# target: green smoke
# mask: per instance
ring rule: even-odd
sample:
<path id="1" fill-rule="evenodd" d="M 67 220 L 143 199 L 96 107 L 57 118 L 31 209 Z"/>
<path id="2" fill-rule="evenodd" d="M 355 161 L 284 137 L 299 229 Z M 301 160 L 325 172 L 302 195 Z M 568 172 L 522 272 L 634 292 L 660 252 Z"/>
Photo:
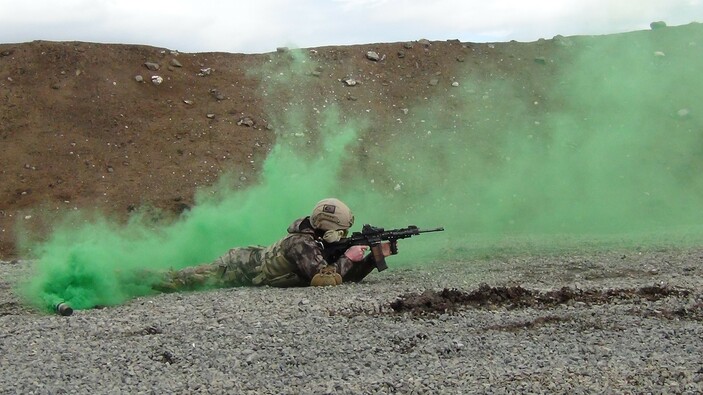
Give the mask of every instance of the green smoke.
<path id="1" fill-rule="evenodd" d="M 47 308 L 64 300 L 75 309 L 89 308 L 100 305 L 115 305 L 136 296 L 152 293 L 150 287 L 153 274 L 161 270 L 176 269 L 210 261 L 233 247 L 257 244 L 266 245 L 283 236 L 287 227 L 293 220 L 309 214 L 315 202 L 325 197 L 337 195 L 342 192 L 334 181 L 340 171 L 342 152 L 356 135 L 356 130 L 348 123 L 337 127 L 327 135 L 326 143 L 320 147 L 320 154 L 311 159 L 300 158 L 296 145 L 283 142 L 275 146 L 264 164 L 260 183 L 244 191 L 233 191 L 227 187 L 227 179 L 222 179 L 214 194 L 200 194 L 194 208 L 170 225 L 154 228 L 154 224 L 139 215 L 135 216 L 125 225 L 97 215 L 89 219 L 81 214 L 65 219 L 63 223 L 57 224 L 49 239 L 33 248 L 38 256 L 34 276 L 20 289 L 28 302 L 40 308 Z M 336 112 L 332 108 L 326 115 L 326 122 L 335 123 Z"/>
<path id="2" fill-rule="evenodd" d="M 421 223 L 439 222 L 451 230 L 451 247 L 459 254 L 518 238 L 539 240 L 541 249 L 571 241 L 628 239 L 633 243 L 700 241 L 703 212 L 702 141 L 703 80 L 696 75 L 703 64 L 701 49 L 691 36 L 667 31 L 665 37 L 641 33 L 626 41 L 608 38 L 574 40 L 553 51 L 558 59 L 515 59 L 524 75 L 501 75 L 480 79 L 473 70 L 456 70 L 459 86 L 432 100 L 432 105 L 412 107 L 396 134 L 371 155 L 383 158 L 383 167 L 398 191 L 394 196 L 394 207 L 403 208 Z"/>
<path id="3" fill-rule="evenodd" d="M 265 96 L 276 97 L 268 109 L 278 140 L 264 163 L 259 183 L 245 190 L 231 190 L 225 177 L 212 194 L 199 196 L 194 208 L 173 224 L 156 228 L 137 216 L 124 226 L 108 219 L 73 218 L 57 226 L 50 239 L 34 249 L 38 252 L 37 273 L 23 289 L 30 302 L 41 307 L 65 300 L 75 308 L 117 304 L 135 296 L 151 293 L 143 271 L 176 269 L 212 260 L 232 247 L 275 242 L 294 219 L 308 214 L 315 201 L 333 195 L 347 202 L 355 212 L 358 226 L 365 223 L 392 228 L 413 224 L 423 227 L 445 226 L 446 231 L 400 242 L 400 255 L 390 258 L 391 266 L 408 262 L 422 263 L 435 259 L 461 259 L 507 247 L 540 251 L 559 246 L 582 247 L 591 243 L 625 239 L 633 243 L 670 242 L 700 242 L 703 211 L 702 146 L 703 81 L 698 74 L 703 65 L 702 46 L 684 28 L 633 35 L 633 39 L 601 38 L 564 39 L 561 47 L 549 49 L 555 58 L 510 58 L 520 73 L 480 70 L 472 62 L 460 63 L 450 73 L 459 86 L 442 83 L 395 115 L 349 111 L 345 94 L 323 89 L 324 81 L 309 74 L 321 70 L 323 78 L 327 70 L 297 50 L 280 56 L 256 72 Z M 556 41 L 542 45 L 559 46 Z"/>

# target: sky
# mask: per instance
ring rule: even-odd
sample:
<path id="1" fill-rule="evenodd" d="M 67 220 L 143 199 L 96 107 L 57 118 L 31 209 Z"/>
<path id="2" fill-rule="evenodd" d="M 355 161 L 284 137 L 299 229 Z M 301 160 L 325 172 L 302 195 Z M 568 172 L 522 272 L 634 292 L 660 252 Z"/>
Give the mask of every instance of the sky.
<path id="1" fill-rule="evenodd" d="M 16 43 L 37 40 L 135 44 L 148 45 L 186 52 L 266 53 L 283 46 L 305 48 L 333 45 L 347 45 L 411 41 L 420 39 L 439 40 L 459 39 L 463 42 L 480 42 L 531 41 L 556 36 L 607 34 L 647 29 L 652 21 L 664 21 L 671 26 L 703 21 L 703 0 L 396 0 L 202 0 L 194 1 L 160 0 L 141 1 L 127 0 L 0 0 L 0 43 Z"/>

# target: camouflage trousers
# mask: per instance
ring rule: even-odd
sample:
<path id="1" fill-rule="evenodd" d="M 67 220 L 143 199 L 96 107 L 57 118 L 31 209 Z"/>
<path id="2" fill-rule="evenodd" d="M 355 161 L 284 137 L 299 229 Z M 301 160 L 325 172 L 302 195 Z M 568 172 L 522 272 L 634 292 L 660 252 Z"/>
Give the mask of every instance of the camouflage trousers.
<path id="1" fill-rule="evenodd" d="M 253 247 L 233 248 L 226 254 L 209 263 L 185 268 L 180 270 L 174 270 L 164 273 L 163 277 L 151 287 L 156 290 L 162 292 L 175 292 L 179 291 L 254 285 L 254 279 L 261 273 L 261 264 L 264 247 Z"/>
<path id="2" fill-rule="evenodd" d="M 160 292 L 173 292 L 214 288 L 267 285 L 278 287 L 294 287 L 310 285 L 310 280 L 297 275 L 292 267 L 284 268 L 291 263 L 275 262 L 275 259 L 265 259 L 266 253 L 266 247 L 253 246 L 230 249 L 228 253 L 207 264 L 203 264 L 182 269 L 169 271 L 152 283 L 152 288 Z M 373 255 L 369 254 L 364 260 L 353 265 L 351 269 L 342 276 L 343 282 L 360 282 L 377 267 Z"/>

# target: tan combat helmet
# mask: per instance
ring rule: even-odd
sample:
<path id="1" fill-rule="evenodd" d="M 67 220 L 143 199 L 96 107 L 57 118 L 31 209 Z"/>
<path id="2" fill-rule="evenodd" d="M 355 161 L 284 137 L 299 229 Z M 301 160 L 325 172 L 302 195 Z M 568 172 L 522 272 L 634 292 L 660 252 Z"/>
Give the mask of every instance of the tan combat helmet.
<path id="1" fill-rule="evenodd" d="M 331 230 L 348 229 L 354 224 L 354 217 L 351 211 L 347 205 L 341 201 L 335 198 L 326 198 L 317 203 L 310 217 L 311 224 L 314 228 L 324 230 Z"/>

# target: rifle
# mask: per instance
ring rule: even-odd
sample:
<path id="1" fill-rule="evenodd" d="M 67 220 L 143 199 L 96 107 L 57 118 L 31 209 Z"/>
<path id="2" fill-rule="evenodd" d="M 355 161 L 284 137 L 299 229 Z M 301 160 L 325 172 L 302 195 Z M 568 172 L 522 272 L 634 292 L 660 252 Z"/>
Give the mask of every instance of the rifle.
<path id="1" fill-rule="evenodd" d="M 354 232 L 350 236 L 333 243 L 327 243 L 324 250 L 327 257 L 339 257 L 350 247 L 356 245 L 362 245 L 369 246 L 373 254 L 378 271 L 382 271 L 388 268 L 383 253 L 381 243 L 388 240 L 390 243 L 391 254 L 394 255 L 398 253 L 397 246 L 397 240 L 411 237 L 423 233 L 444 231 L 444 227 L 422 230 L 416 226 L 411 225 L 405 228 L 395 229 L 386 231 L 382 228 L 364 224 L 362 228 L 361 232 Z"/>

